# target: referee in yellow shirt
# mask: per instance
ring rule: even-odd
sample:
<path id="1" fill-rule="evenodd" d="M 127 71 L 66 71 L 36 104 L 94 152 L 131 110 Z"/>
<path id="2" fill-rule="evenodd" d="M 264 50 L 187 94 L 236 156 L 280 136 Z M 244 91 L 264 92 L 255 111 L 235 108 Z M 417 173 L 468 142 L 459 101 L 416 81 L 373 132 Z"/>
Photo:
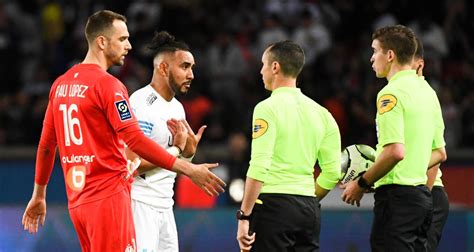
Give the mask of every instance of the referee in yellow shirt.
<path id="1" fill-rule="evenodd" d="M 371 58 L 372 66 L 378 78 L 387 78 L 388 84 L 377 94 L 377 111 L 376 118 L 378 143 L 376 160 L 372 167 L 356 181 L 347 184 L 341 197 L 346 203 L 359 205 L 364 192 L 374 183 L 375 193 L 374 218 L 370 240 L 372 251 L 427 251 L 427 231 L 431 224 L 432 212 L 432 200 L 430 191 L 426 185 L 427 181 L 427 169 L 436 165 L 446 160 L 445 143 L 443 135 L 444 125 L 440 106 L 436 93 L 424 79 L 418 77 L 415 70 L 410 69 L 417 46 L 414 33 L 411 29 L 401 25 L 380 28 L 372 34 L 372 42 L 373 54 Z"/>
<path id="2" fill-rule="evenodd" d="M 270 97 L 256 105 L 253 116 L 253 128 L 251 158 L 246 180 L 244 196 L 241 207 L 237 212 L 238 225 L 237 238 L 241 249 L 255 251 L 319 251 L 320 217 L 319 201 L 337 184 L 340 176 L 340 156 L 341 146 L 339 129 L 333 117 L 327 110 L 305 95 L 296 87 L 298 75 L 304 64 L 304 53 L 300 46 L 289 40 L 271 44 L 265 51 L 262 57 L 261 75 L 266 89 L 273 92 Z M 317 160 L 322 171 L 315 182 L 314 175 L 314 167 Z"/>
<path id="3" fill-rule="evenodd" d="M 433 213 L 432 222 L 428 231 L 428 243 L 427 247 L 429 252 L 435 252 L 437 248 L 442 235 L 443 229 L 448 217 L 449 211 L 449 200 L 442 181 L 442 172 L 439 164 L 438 164 L 428 170 L 427 174 L 428 178 L 426 186 L 431 190 L 433 205 Z M 414 69 L 419 77 L 424 79 L 423 73 L 424 65 L 424 53 L 423 46 L 420 40 L 417 37 L 417 48 L 412 65 L 412 69 Z"/>

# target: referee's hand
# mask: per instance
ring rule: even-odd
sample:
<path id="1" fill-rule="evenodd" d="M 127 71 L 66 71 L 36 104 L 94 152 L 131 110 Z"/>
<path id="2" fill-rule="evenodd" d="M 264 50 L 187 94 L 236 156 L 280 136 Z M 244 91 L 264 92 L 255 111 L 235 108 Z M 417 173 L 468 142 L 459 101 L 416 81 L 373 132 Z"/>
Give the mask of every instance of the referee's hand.
<path id="1" fill-rule="evenodd" d="M 340 186 L 342 187 L 340 188 L 344 189 L 344 190 L 341 196 L 342 200 L 347 203 L 352 205 L 356 204 L 358 208 L 359 206 L 360 208 L 360 200 L 362 199 L 365 190 L 358 185 L 356 181 L 351 181 L 347 183 Z"/>
<path id="2" fill-rule="evenodd" d="M 240 247 L 241 251 L 248 251 L 252 248 L 252 244 L 254 243 L 256 235 L 254 231 L 251 236 L 250 234 L 249 236 L 249 221 L 247 220 L 239 220 L 238 223 L 237 239 Z"/>

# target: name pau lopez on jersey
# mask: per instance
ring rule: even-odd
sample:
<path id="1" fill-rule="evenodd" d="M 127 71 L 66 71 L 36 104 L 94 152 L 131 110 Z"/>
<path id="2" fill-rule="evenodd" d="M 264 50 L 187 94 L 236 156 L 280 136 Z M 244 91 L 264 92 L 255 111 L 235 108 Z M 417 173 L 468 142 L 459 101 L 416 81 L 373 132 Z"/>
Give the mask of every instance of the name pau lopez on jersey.
<path id="1" fill-rule="evenodd" d="M 85 85 L 77 84 L 61 84 L 56 88 L 55 97 L 55 98 L 62 97 L 74 97 L 85 98 L 85 93 L 89 87 Z"/>

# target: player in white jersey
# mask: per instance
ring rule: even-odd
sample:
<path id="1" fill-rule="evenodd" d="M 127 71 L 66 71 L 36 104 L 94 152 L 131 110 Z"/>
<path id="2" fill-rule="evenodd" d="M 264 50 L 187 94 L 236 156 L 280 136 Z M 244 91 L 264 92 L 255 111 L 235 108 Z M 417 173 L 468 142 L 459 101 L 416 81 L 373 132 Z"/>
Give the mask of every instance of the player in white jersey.
<path id="1" fill-rule="evenodd" d="M 149 48 L 154 51 L 155 56 L 153 62 L 154 69 L 151 83 L 132 94 L 130 98 L 131 106 L 139 121 L 139 125 L 145 134 L 177 157 L 190 160 L 194 155 L 198 143 L 206 126 L 201 127 L 196 135 L 185 120 L 185 112 L 181 103 L 174 98 L 175 94 L 183 94 L 187 92 L 194 77 L 192 69 L 195 63 L 189 48 L 184 42 L 176 41 L 173 36 L 166 32 L 160 32 L 155 34 Z M 132 204 L 137 240 L 137 251 L 178 251 L 178 243 L 177 230 L 172 209 L 174 204 L 173 197 L 174 193 L 173 189 L 176 173 L 156 167 L 142 158 L 138 173 L 132 186 Z M 128 159 L 134 160 L 135 154 L 127 150 Z"/>

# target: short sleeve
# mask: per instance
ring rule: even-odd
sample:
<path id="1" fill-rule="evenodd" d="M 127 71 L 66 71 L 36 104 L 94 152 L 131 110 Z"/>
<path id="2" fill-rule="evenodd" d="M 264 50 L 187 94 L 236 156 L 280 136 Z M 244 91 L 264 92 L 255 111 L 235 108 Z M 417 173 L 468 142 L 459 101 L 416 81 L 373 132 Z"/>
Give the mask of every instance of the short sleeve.
<path id="1" fill-rule="evenodd" d="M 405 143 L 404 134 L 403 106 L 401 97 L 395 91 L 389 90 L 384 91 L 383 89 L 379 94 L 377 100 L 377 113 L 376 118 L 378 137 L 378 143 L 382 146 L 393 143 Z"/>
<path id="2" fill-rule="evenodd" d="M 253 115 L 252 132 L 251 157 L 250 164 L 247 174 L 247 176 L 260 181 L 265 182 L 269 170 L 271 165 L 274 147 L 277 132 L 276 127 L 277 127 L 275 118 L 270 108 L 263 103 L 260 103 L 255 107 Z"/>
<path id="3" fill-rule="evenodd" d="M 340 170 L 341 162 L 340 154 L 341 148 L 341 139 L 339 129 L 337 124 L 335 120 L 328 111 L 328 116 L 326 126 L 326 132 L 322 141 L 320 148 L 318 152 L 318 163 L 321 168 L 321 173 L 318 177 L 316 181 L 318 185 L 327 190 L 331 190 L 338 183 L 340 176 L 341 168 Z"/>
<path id="4" fill-rule="evenodd" d="M 442 112 L 440 104 L 438 99 L 436 99 L 437 101 L 437 105 L 436 110 L 437 110 L 436 114 L 435 123 L 435 133 L 432 146 L 432 149 L 436 149 L 441 148 L 445 146 L 444 133 L 445 127 L 442 115 Z"/>

